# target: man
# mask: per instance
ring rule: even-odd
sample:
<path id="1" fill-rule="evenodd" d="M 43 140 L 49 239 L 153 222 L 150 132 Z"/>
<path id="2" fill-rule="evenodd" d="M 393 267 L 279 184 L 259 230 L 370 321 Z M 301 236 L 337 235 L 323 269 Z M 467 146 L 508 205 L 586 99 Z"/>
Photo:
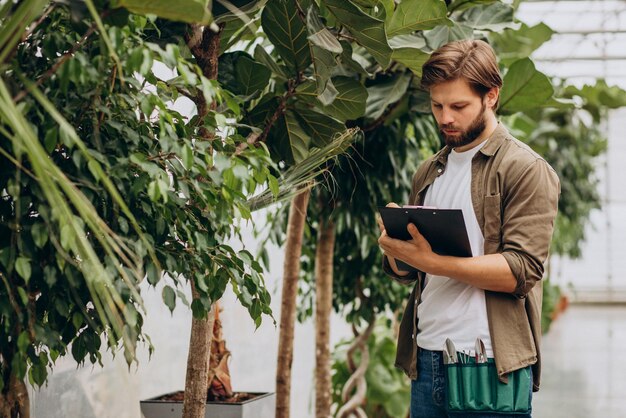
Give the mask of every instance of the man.
<path id="1" fill-rule="evenodd" d="M 499 380 L 506 383 L 511 372 L 532 367 L 532 383 L 528 396 L 539 388 L 542 278 L 550 244 L 560 189 L 558 177 L 546 161 L 524 144 L 511 136 L 495 115 L 502 83 L 493 49 L 484 41 L 466 40 L 447 44 L 433 53 L 423 67 L 422 85 L 430 94 L 432 111 L 446 144 L 442 150 L 420 165 L 414 177 L 409 204 L 462 210 L 472 250 L 473 257 L 462 258 L 436 255 L 414 225 L 408 225 L 411 241 L 394 240 L 386 234 L 382 222 L 379 244 L 384 253 L 384 270 L 400 282 L 415 285 L 401 323 L 396 363 L 412 379 L 411 400 L 411 418 L 460 416 L 448 411 L 445 401 L 445 377 L 441 354 L 446 338 L 451 338 L 458 351 L 474 352 L 476 337 L 484 341 L 488 358 L 494 358 Z M 408 272 L 397 268 L 396 258 L 416 268 Z M 504 417 L 509 415 L 486 412 L 471 417 Z"/>

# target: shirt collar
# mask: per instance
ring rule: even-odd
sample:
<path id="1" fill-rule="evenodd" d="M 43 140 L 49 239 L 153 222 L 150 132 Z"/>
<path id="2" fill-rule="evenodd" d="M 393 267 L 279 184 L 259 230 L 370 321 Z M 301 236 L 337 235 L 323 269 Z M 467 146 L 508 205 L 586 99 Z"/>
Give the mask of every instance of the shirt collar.
<path id="1" fill-rule="evenodd" d="M 498 123 L 495 129 L 491 135 L 487 140 L 487 143 L 478 151 L 482 154 L 489 157 L 493 156 L 504 142 L 509 135 L 508 131 L 501 122 L 498 121 Z M 436 160 L 442 164 L 445 165 L 447 162 L 448 157 L 452 149 L 450 146 L 447 145 L 439 151 Z"/>

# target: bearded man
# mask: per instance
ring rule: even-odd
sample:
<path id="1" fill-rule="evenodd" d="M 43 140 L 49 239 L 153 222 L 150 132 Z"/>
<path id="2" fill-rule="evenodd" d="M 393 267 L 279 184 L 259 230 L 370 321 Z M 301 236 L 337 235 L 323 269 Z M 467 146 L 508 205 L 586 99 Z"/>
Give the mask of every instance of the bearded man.
<path id="1" fill-rule="evenodd" d="M 401 323 L 396 363 L 411 379 L 411 418 L 431 418 L 455 416 L 487 417 L 531 417 L 532 392 L 538 390 L 540 379 L 540 355 L 542 279 L 550 245 L 560 190 L 558 176 L 545 160 L 524 143 L 512 137 L 496 116 L 502 80 L 493 49 L 485 42 L 478 40 L 466 40 L 449 43 L 435 51 L 423 66 L 422 87 L 430 93 L 432 111 L 446 145 L 443 149 L 420 165 L 414 176 L 409 204 L 462 210 L 472 251 L 472 257 L 453 257 L 436 254 L 414 225 L 407 226 L 413 239 L 406 241 L 389 238 L 381 222 L 379 244 L 384 253 L 384 270 L 396 280 L 414 286 Z M 443 355 L 446 339 L 453 341 L 457 350 L 474 356 L 477 337 L 484 343 L 486 355 L 495 364 L 494 385 L 507 383 L 510 376 L 521 371 L 527 375 L 528 409 L 521 415 L 489 409 L 489 405 L 470 411 L 450 410 L 447 400 Z M 412 271 L 398 269 L 397 259 L 413 267 Z"/>

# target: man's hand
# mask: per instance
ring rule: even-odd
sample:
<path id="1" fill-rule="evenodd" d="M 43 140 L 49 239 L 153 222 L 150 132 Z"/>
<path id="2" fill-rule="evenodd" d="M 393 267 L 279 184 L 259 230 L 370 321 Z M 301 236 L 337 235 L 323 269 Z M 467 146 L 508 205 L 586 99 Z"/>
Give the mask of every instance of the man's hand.
<path id="1" fill-rule="evenodd" d="M 406 241 L 391 238 L 386 233 L 386 231 L 382 233 L 378 241 L 381 248 L 390 260 L 395 259 L 401 260 L 409 264 L 422 271 L 428 272 L 430 263 L 432 256 L 436 256 L 433 252 L 431 247 L 427 240 L 422 236 L 414 224 L 408 224 L 407 230 L 413 239 Z"/>
<path id="2" fill-rule="evenodd" d="M 392 269 L 396 274 L 400 276 L 404 276 L 410 273 L 409 271 L 401 270 L 398 267 L 395 259 L 387 254 L 383 251 L 383 256 L 386 256 Z M 383 236 L 389 238 L 386 232 L 382 219 L 377 213 L 376 218 L 381 234 L 379 238 L 379 244 L 380 240 Z M 391 202 L 386 205 L 386 207 L 392 207 L 399 208 L 400 206 L 395 203 Z"/>

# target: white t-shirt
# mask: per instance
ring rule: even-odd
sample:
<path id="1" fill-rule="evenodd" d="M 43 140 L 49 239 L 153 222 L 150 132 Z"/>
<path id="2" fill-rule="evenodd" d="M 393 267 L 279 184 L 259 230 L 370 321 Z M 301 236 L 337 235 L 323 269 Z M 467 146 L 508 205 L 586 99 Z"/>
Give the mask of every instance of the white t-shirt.
<path id="1" fill-rule="evenodd" d="M 447 277 L 426 274 L 425 284 L 417 310 L 419 332 L 416 340 L 419 347 L 430 350 L 442 350 L 447 337 L 452 340 L 458 352 L 474 353 L 476 338 L 481 338 L 485 345 L 487 356 L 494 357 L 490 338 L 484 290 Z M 472 203 L 471 192 L 471 160 L 487 141 L 483 143 L 465 152 L 451 151 L 444 173 L 439 176 L 429 188 L 425 197 L 424 205 L 447 209 L 462 209 L 473 256 L 484 255 L 484 238 L 476 217 Z"/>

